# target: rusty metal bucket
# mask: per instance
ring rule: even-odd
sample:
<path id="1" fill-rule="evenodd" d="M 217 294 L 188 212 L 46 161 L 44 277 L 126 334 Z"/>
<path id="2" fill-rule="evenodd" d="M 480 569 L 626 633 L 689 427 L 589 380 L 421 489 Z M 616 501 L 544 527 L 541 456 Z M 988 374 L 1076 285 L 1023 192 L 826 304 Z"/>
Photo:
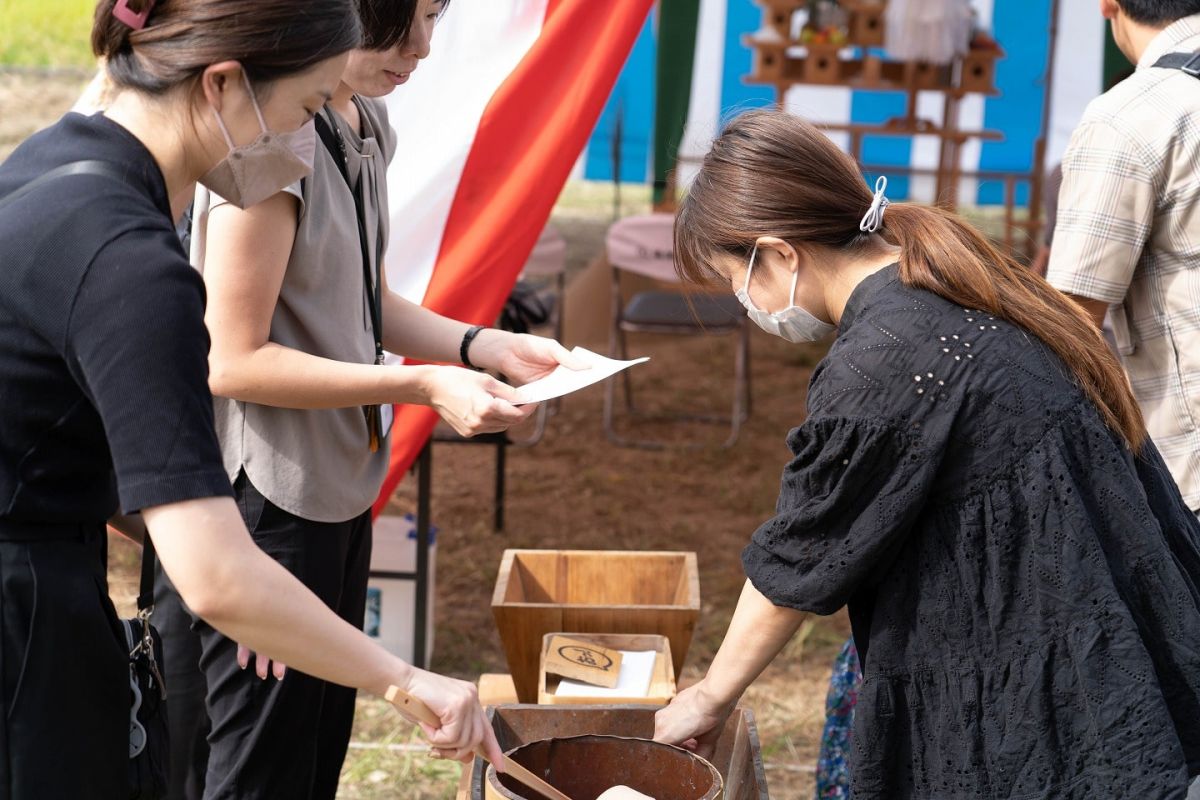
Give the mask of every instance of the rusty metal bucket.
<path id="1" fill-rule="evenodd" d="M 684 749 L 644 739 L 596 735 L 585 735 L 536 741 L 511 750 L 508 754 L 519 763 L 545 779 L 574 800 L 594 800 L 613 785 L 622 784 L 659 800 L 721 800 L 723 783 L 720 773 L 711 763 Z M 540 795 L 488 767 L 485 783 L 485 797 L 489 800 L 545 800 Z"/>

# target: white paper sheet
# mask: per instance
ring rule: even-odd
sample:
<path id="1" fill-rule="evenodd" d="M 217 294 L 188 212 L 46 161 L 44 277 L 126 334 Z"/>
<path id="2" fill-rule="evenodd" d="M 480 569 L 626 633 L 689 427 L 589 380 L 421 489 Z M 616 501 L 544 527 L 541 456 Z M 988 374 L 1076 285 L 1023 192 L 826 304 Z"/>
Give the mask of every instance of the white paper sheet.
<path id="1" fill-rule="evenodd" d="M 599 382 L 632 366 L 649 361 L 648 357 L 625 361 L 611 359 L 577 346 L 571 352 L 589 363 L 591 367 L 581 370 L 574 370 L 560 366 L 550 374 L 517 389 L 518 399 L 515 405 L 519 405 L 541 402 L 569 394 Z"/>
<path id="2" fill-rule="evenodd" d="M 653 675 L 654 664 L 657 654 L 653 651 L 622 651 L 622 659 L 617 685 L 611 689 L 566 679 L 561 681 L 555 693 L 555 696 L 572 697 L 617 698 L 636 698 L 648 696 Z"/>

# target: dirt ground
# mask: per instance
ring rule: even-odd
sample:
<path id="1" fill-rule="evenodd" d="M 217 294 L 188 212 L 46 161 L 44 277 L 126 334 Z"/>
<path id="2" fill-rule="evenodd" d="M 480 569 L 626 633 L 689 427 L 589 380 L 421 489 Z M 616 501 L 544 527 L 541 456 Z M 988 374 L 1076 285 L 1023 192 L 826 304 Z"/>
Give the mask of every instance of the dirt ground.
<path id="1" fill-rule="evenodd" d="M 508 463 L 507 526 L 502 534 L 491 531 L 493 448 L 440 445 L 434 448 L 433 519 L 439 529 L 434 669 L 471 680 L 486 672 L 508 672 L 488 604 L 504 548 L 689 550 L 699 554 L 702 616 L 685 668 L 685 680 L 700 677 L 719 645 L 743 580 L 738 554 L 755 527 L 772 514 L 781 470 L 788 457 L 783 437 L 802 420 L 807 380 L 822 351 L 817 347 L 791 345 L 755 332 L 752 348 L 753 414 L 734 448 L 719 448 L 725 430 L 714 426 L 622 422 L 623 430 L 697 444 L 695 449 L 646 450 L 617 447 L 606 440 L 601 426 L 602 388 L 595 387 L 567 398 L 538 445 L 511 449 Z M 830 662 L 849 632 L 844 613 L 808 624 L 747 694 L 742 703 L 756 714 L 772 798 L 810 797 Z M 380 701 L 362 698 L 339 798 L 452 798 L 459 773 L 456 765 L 430 761 L 420 754 L 419 737 Z M 630 354 L 652 356 L 652 362 L 633 371 L 639 399 L 649 409 L 725 410 L 731 400 L 732 340 L 720 338 L 681 340 L 635 336 Z M 82 73 L 49 77 L 0 73 L 0 160 L 26 135 L 52 121 L 69 106 L 87 78 Z M 612 212 L 602 203 L 595 207 L 577 200 L 562 203 L 554 218 L 568 240 L 571 266 L 576 269 L 596 254 Z M 137 552 L 124 541 L 112 542 L 111 593 L 127 610 L 135 593 Z M 401 514 L 415 506 L 413 481 L 405 481 L 388 511 Z M 568 342 L 602 349 L 604 342 Z"/>
<path id="2" fill-rule="evenodd" d="M 41 71 L 0 69 L 0 161 L 4 160 L 20 142 L 36 131 L 53 122 L 72 105 L 88 82 L 90 75 L 83 70 L 69 70 L 52 73 Z"/>

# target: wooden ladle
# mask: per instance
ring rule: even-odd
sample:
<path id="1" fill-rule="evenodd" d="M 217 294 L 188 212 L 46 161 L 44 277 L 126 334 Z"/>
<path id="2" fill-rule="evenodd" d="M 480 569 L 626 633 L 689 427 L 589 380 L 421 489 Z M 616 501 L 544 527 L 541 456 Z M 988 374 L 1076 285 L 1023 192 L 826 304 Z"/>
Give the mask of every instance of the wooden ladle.
<path id="1" fill-rule="evenodd" d="M 385 697 L 403 715 L 410 719 L 437 728 L 441 726 L 441 720 L 423 701 L 394 685 L 388 688 Z M 524 785 L 540 793 L 550 800 L 572 800 L 569 797 L 506 755 L 504 755 L 501 767 L 503 771 Z M 481 746 L 474 751 L 483 760 L 491 763 Z"/>

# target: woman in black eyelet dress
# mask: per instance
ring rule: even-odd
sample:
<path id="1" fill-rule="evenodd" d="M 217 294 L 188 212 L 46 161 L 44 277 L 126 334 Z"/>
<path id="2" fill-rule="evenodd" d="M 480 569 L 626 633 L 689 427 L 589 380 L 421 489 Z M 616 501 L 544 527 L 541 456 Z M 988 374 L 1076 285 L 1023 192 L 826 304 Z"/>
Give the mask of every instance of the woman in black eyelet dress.
<path id="1" fill-rule="evenodd" d="M 1105 425 L 1058 358 L 1044 344 L 1012 325 L 901 284 L 894 266 L 865 279 L 849 298 L 834 346 L 812 375 L 806 421 L 787 438 L 795 457 L 784 472 L 778 515 L 758 529 L 743 556 L 747 576 L 772 603 L 826 614 L 848 605 L 864 675 L 854 722 L 851 787 L 854 798 L 1182 798 L 1188 775 L 1200 772 L 1200 529 L 1152 445 L 1137 459 Z"/>
<path id="2" fill-rule="evenodd" d="M 784 112 L 762 110 L 741 115 L 715 140 L 676 215 L 677 269 L 687 281 L 723 283 L 735 291 L 754 324 L 789 341 L 815 341 L 836 324 L 836 339 L 811 378 L 803 422 L 787 436 L 793 457 L 784 470 L 776 513 L 755 531 L 741 558 L 748 579 L 722 645 L 705 677 L 656 714 L 656 739 L 707 751 L 743 691 L 781 650 L 807 612 L 827 615 L 847 606 L 862 670 L 848 763 L 853 800 L 1185 800 L 1190 779 L 1200 774 L 1200 528 L 1150 439 L 1122 369 L 1083 310 L 950 212 L 886 200 L 884 178 L 871 193 L 857 164 L 811 125 Z"/>

